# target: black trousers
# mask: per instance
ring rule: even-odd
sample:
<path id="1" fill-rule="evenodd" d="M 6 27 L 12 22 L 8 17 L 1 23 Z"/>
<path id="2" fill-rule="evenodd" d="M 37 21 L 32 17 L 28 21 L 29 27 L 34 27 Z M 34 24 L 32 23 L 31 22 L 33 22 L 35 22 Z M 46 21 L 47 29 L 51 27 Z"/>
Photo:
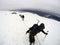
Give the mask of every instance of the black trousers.
<path id="1" fill-rule="evenodd" d="M 30 34 L 29 37 L 29 39 L 30 45 L 33 43 L 35 43 L 35 37 L 34 36 Z"/>

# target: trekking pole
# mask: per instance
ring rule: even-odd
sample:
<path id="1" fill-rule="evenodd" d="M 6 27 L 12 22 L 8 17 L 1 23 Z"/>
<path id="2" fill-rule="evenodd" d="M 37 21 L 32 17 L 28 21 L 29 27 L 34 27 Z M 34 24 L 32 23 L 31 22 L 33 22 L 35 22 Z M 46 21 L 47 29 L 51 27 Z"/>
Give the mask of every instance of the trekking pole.
<path id="1" fill-rule="evenodd" d="M 37 20 L 37 22 L 38 20 L 37 25 L 39 22 L 38 18 Z"/>
<path id="2" fill-rule="evenodd" d="M 46 34 L 43 40 L 45 39 L 47 35 Z M 49 32 L 48 30 L 47 33 Z"/>
<path id="3" fill-rule="evenodd" d="M 37 35 L 36 37 L 39 43 L 39 45 L 41 45 L 40 41 L 39 40 Z"/>
<path id="4" fill-rule="evenodd" d="M 28 35 L 27 37 L 25 33 L 24 36 L 24 41 L 23 41 L 25 45 L 27 45 L 28 39 Z"/>

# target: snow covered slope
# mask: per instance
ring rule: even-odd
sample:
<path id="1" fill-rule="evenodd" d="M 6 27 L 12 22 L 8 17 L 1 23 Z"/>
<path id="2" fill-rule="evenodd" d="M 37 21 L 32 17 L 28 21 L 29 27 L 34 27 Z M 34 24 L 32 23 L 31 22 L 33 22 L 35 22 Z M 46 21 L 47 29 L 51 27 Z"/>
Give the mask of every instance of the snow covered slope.
<path id="1" fill-rule="evenodd" d="M 37 36 L 35 36 L 36 41 L 35 44 L 36 45 L 60 45 L 60 22 L 58 22 L 54 20 L 42 17 L 38 16 L 37 14 L 33 14 L 28 12 L 17 12 L 17 14 L 12 14 L 12 11 L 0 11 L 0 45 L 29 45 L 29 40 L 28 36 L 29 34 L 26 35 L 26 31 L 34 24 L 38 22 L 38 19 L 40 21 L 39 24 L 44 23 L 45 25 L 45 29 L 43 29 L 47 32 L 48 30 L 49 32 L 45 39 L 43 38 L 46 36 L 42 33 L 37 34 Z M 22 21 L 21 17 L 18 15 L 21 14 L 25 16 L 25 17 L 24 21 Z M 44 40 L 43 40 L 43 39 L 44 39 Z"/>

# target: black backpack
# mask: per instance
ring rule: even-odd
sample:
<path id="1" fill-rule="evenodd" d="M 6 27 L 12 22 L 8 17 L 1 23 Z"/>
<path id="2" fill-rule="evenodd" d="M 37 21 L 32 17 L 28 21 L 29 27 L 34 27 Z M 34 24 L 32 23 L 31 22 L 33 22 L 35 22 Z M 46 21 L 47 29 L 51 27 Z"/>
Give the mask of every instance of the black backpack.
<path id="1" fill-rule="evenodd" d="M 36 29 L 38 26 L 38 24 L 34 24 L 33 26 L 28 29 L 31 30 L 36 30 Z"/>

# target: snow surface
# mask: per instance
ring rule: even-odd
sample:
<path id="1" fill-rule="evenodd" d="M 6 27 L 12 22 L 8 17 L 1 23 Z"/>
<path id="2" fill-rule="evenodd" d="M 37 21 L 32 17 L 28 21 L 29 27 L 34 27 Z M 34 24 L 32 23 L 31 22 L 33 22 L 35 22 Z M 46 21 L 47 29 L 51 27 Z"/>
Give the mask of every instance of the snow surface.
<path id="1" fill-rule="evenodd" d="M 38 19 L 40 21 L 39 24 L 44 23 L 45 24 L 45 29 L 44 29 L 46 32 L 49 31 L 48 34 L 45 39 L 44 39 L 45 35 L 42 33 L 38 33 L 37 36 L 35 36 L 36 41 L 35 41 L 35 45 L 60 45 L 60 22 L 53 20 L 52 19 L 44 18 L 44 17 L 41 17 L 36 14 L 33 14 L 28 12 L 17 12 L 17 14 L 12 14 L 13 11 L 0 11 L 0 45 L 29 45 L 29 34 L 26 34 L 26 31 L 34 24 L 38 22 Z M 25 16 L 25 18 L 23 22 L 20 16 L 18 15 L 21 14 Z M 44 39 L 44 40 L 43 40 Z"/>

